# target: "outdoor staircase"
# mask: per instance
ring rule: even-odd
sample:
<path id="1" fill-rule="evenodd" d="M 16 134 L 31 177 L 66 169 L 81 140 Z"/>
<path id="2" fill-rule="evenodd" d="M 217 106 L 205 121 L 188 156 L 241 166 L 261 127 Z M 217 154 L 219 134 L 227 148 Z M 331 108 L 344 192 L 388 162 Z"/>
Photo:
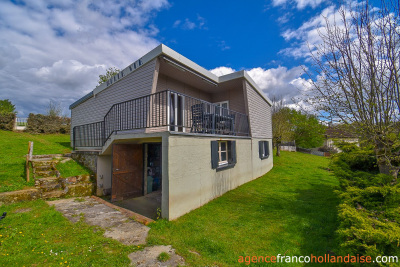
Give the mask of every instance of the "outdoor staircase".
<path id="1" fill-rule="evenodd" d="M 63 163 L 72 160 L 69 153 L 65 155 L 59 154 L 53 154 L 49 155 L 34 155 L 30 161 L 32 166 L 33 174 L 35 181 L 35 186 L 41 193 L 41 199 L 58 198 L 73 195 L 90 195 L 94 188 L 94 184 L 91 180 L 89 175 L 85 175 L 65 178 L 60 177 L 60 173 L 56 168 L 57 163 Z"/>
<path id="2" fill-rule="evenodd" d="M 63 161 L 70 160 L 70 158 L 65 158 L 61 157 L 64 155 L 54 155 L 54 157 L 40 157 L 34 156 L 34 158 L 30 160 L 32 165 L 33 172 L 33 176 L 35 179 L 38 178 L 43 178 L 56 176 L 57 178 L 59 175 L 58 171 L 56 169 L 56 164 L 59 162 Z M 46 156 L 50 156 L 48 155 L 43 155 Z"/>

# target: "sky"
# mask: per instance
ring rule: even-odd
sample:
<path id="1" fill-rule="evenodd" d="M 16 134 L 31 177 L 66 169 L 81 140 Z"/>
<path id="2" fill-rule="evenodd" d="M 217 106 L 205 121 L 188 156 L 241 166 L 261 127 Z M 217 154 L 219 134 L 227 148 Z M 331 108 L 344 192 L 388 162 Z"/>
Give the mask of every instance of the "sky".
<path id="1" fill-rule="evenodd" d="M 308 44 L 319 44 L 318 30 L 323 26 L 324 17 L 333 18 L 338 8 L 337 2 L 324 0 L 253 0 L 249 1 L 201 0 L 149 0 L 145 1 L 87 0 L 80 1 L 68 0 L 1 0 L 0 5 L 0 99 L 9 99 L 16 107 L 19 117 L 27 117 L 29 113 L 45 113 L 50 101 L 57 101 L 62 107 L 65 115 L 70 115 L 69 105 L 95 88 L 100 74 L 105 74 L 107 68 L 111 67 L 124 68 L 160 44 L 164 44 L 217 75 L 222 75 L 245 69 L 269 98 L 283 98 L 287 103 L 309 89 L 308 78 L 302 69 L 311 67 Z"/>

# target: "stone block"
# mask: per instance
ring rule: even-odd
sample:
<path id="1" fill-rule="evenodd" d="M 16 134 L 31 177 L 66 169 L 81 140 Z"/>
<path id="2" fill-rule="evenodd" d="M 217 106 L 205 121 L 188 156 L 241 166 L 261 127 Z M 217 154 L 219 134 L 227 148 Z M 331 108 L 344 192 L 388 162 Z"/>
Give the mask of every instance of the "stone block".
<path id="1" fill-rule="evenodd" d="M 53 177 L 50 177 L 46 178 L 41 178 L 36 180 L 35 185 L 35 186 L 40 188 L 43 192 L 49 192 L 53 190 L 58 190 L 63 189 L 63 186 L 59 178 Z"/>
<path id="2" fill-rule="evenodd" d="M 40 198 L 41 197 L 41 193 L 39 189 L 27 189 L 23 190 L 9 192 L 6 192 L 0 193 L 0 205 L 7 204 L 9 204 L 24 201 L 28 201 Z"/>
<path id="3" fill-rule="evenodd" d="M 94 194 L 95 190 L 95 185 L 92 183 L 78 183 L 80 184 L 71 185 L 67 185 L 69 186 L 65 188 L 66 192 L 66 195 L 64 196 L 71 197 L 90 196 Z"/>
<path id="4" fill-rule="evenodd" d="M 42 199 L 57 198 L 64 197 L 66 194 L 65 190 L 52 190 L 54 191 L 44 192 L 42 194 Z"/>

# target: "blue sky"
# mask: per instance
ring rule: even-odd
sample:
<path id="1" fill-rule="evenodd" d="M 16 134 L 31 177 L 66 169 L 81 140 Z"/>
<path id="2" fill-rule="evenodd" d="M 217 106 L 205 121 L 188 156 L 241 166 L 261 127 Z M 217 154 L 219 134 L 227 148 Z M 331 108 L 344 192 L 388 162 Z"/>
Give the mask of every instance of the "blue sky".
<path id="1" fill-rule="evenodd" d="M 176 0 L 126 1 L 106 0 L 102 1 L 46 0 L 22 0 L 4 1 L 0 2 L 0 99 L 9 99 L 17 106 L 18 116 L 25 117 L 30 113 L 44 113 L 50 100 L 58 101 L 64 108 L 64 112 L 69 115 L 68 105 L 96 87 L 99 74 L 104 74 L 108 67 L 124 68 L 161 43 L 165 44 L 200 65 L 218 75 L 222 75 L 235 71 L 245 69 L 258 84 L 265 94 L 270 97 L 283 97 L 288 101 L 308 89 L 307 77 L 303 75 L 302 66 L 310 67 L 307 43 L 318 44 L 319 40 L 317 32 L 323 25 L 323 15 L 332 20 L 338 7 L 334 2 L 323 0 L 260 0 L 242 1 Z"/>

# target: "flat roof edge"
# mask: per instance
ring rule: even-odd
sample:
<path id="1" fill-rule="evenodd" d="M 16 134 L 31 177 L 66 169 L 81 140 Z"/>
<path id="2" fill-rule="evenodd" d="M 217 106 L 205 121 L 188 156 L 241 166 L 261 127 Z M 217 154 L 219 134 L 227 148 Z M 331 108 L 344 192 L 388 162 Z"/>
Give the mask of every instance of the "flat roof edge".
<path id="1" fill-rule="evenodd" d="M 219 77 L 219 81 L 220 83 L 225 82 L 236 79 L 242 78 L 246 79 L 246 80 L 257 92 L 266 102 L 272 106 L 272 102 L 263 92 L 256 83 L 245 70 L 241 70 L 236 72 L 225 75 Z"/>

